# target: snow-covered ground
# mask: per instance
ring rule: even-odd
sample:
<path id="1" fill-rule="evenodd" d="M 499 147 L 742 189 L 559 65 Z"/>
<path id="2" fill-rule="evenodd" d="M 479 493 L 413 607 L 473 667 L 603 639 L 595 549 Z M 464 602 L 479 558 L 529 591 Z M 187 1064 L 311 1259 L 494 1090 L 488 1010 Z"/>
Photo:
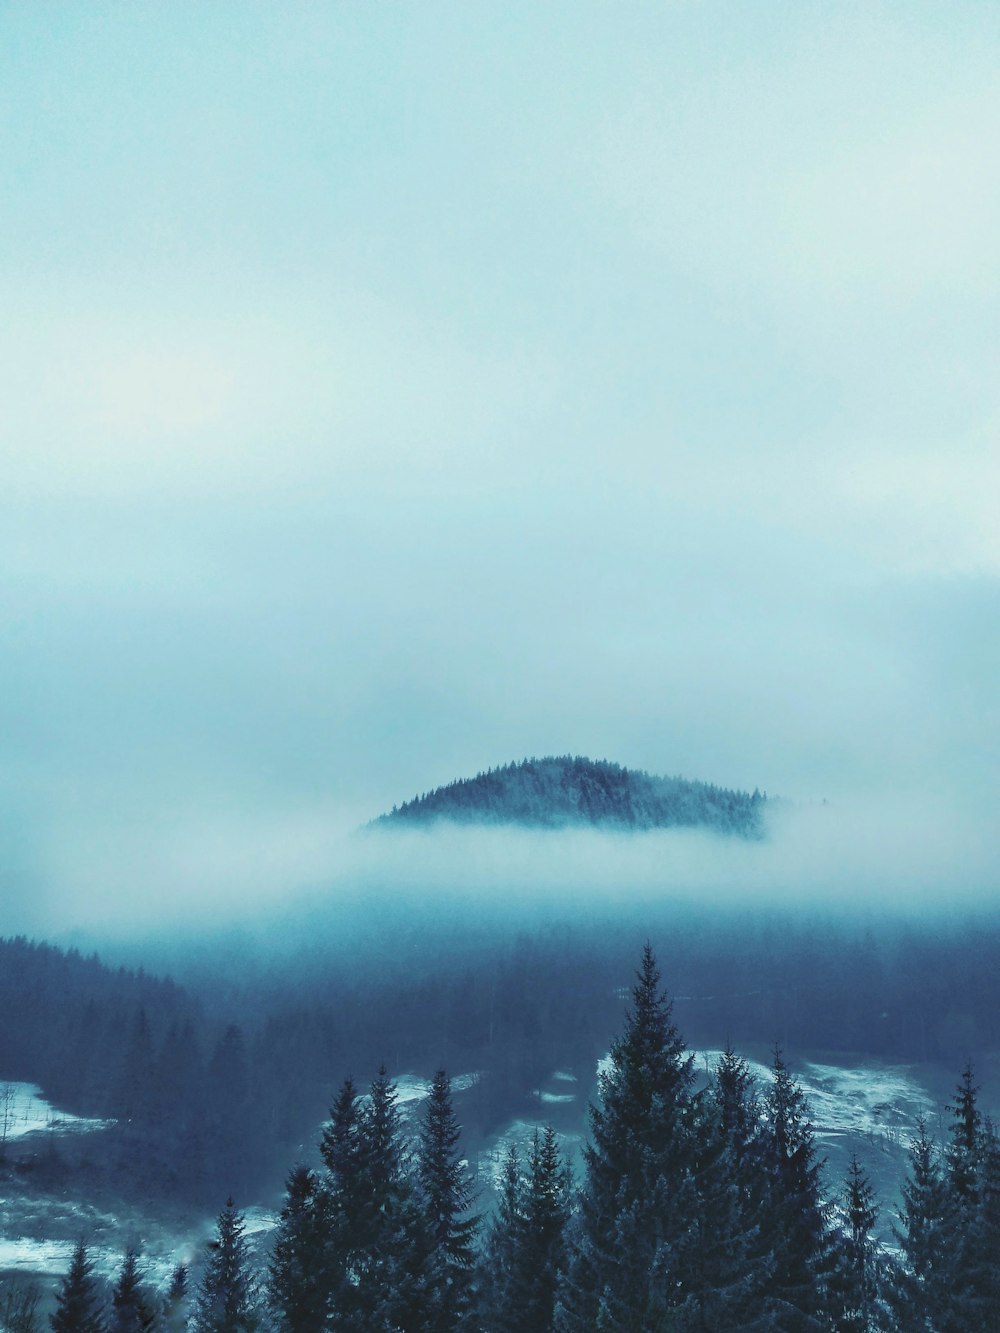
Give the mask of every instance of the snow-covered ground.
<path id="1" fill-rule="evenodd" d="M 397 1104 L 403 1107 L 424 1100 L 430 1093 L 432 1081 L 412 1074 L 403 1074 L 395 1078 Z M 480 1077 L 476 1072 L 451 1077 L 451 1089 L 453 1094 L 467 1090 L 473 1086 Z"/>
<path id="2" fill-rule="evenodd" d="M 522 1167 L 526 1166 L 531 1152 L 535 1133 L 541 1131 L 545 1122 L 540 1120 L 519 1119 L 510 1123 L 480 1155 L 476 1165 L 478 1178 L 486 1187 L 496 1189 L 501 1181 L 504 1161 L 511 1145 L 516 1147 Z M 573 1160 L 583 1146 L 584 1134 L 580 1133 L 558 1133 L 560 1150 Z"/>
<path id="3" fill-rule="evenodd" d="M 855 1065 L 841 1065 L 804 1061 L 791 1071 L 806 1097 L 816 1138 L 825 1145 L 846 1136 L 862 1137 L 895 1145 L 908 1143 L 915 1132 L 918 1116 L 931 1116 L 936 1109 L 936 1103 L 912 1067 L 868 1061 Z M 695 1051 L 696 1064 L 707 1072 L 714 1068 L 723 1053 L 718 1050 Z M 772 1077 L 768 1066 L 748 1060 L 748 1064 L 761 1090 L 766 1089 Z"/>
<path id="4" fill-rule="evenodd" d="M 19 1139 L 31 1134 L 46 1132 L 61 1134 L 93 1132 L 108 1127 L 111 1121 L 81 1117 L 55 1109 L 46 1099 L 37 1085 L 19 1082 L 0 1082 L 0 1143 Z"/>

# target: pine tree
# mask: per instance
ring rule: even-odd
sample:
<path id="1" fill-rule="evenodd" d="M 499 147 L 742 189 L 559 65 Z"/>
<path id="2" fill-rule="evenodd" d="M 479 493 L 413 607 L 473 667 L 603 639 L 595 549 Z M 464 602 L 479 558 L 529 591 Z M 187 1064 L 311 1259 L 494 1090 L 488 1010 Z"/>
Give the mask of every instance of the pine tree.
<path id="1" fill-rule="evenodd" d="M 520 1333 L 517 1283 L 522 1237 L 525 1226 L 525 1182 L 516 1145 L 511 1142 L 504 1157 L 499 1178 L 497 1205 L 487 1230 L 478 1267 L 478 1307 L 480 1325 L 491 1333 Z"/>
<path id="2" fill-rule="evenodd" d="M 363 1127 L 361 1100 L 352 1079 L 347 1076 L 336 1098 L 323 1134 L 320 1149 L 326 1171 L 316 1196 L 317 1205 L 322 1203 L 326 1233 L 325 1260 L 318 1279 L 322 1284 L 331 1327 L 356 1327 L 361 1317 L 359 1288 L 364 1270 L 363 1255 L 368 1204 L 366 1178 L 368 1146 Z"/>
<path id="3" fill-rule="evenodd" d="M 975 1204 L 976 1200 L 981 1142 L 981 1117 L 977 1104 L 977 1089 L 971 1064 L 967 1064 L 957 1085 L 955 1101 L 948 1108 L 952 1114 L 947 1161 L 952 1190 L 960 1206 Z"/>
<path id="4" fill-rule="evenodd" d="M 963 1305 L 970 1325 L 986 1329 L 1000 1328 L 1000 1139 L 993 1124 L 987 1122 L 979 1133 L 979 1164 L 976 1207 L 967 1227 L 962 1264 L 965 1291 Z"/>
<path id="5" fill-rule="evenodd" d="M 761 1237 L 765 1180 L 761 1162 L 759 1105 L 753 1078 L 746 1063 L 727 1048 L 720 1060 L 708 1089 L 695 1097 L 692 1172 L 697 1186 L 686 1268 L 686 1293 L 675 1320 L 678 1330 L 710 1330 L 714 1333 L 745 1333 L 771 1327 L 762 1310 L 763 1295 L 775 1264 Z"/>
<path id="6" fill-rule="evenodd" d="M 179 1263 L 173 1270 L 168 1290 L 163 1302 L 161 1322 L 165 1333 L 184 1333 L 187 1328 L 188 1272 L 186 1265 Z"/>
<path id="7" fill-rule="evenodd" d="M 805 1096 L 785 1064 L 780 1049 L 775 1049 L 771 1084 L 764 1097 L 765 1127 L 762 1136 L 762 1157 L 765 1174 L 765 1195 L 762 1214 L 763 1239 L 775 1262 L 763 1305 L 780 1329 L 807 1329 L 824 1316 L 827 1306 L 827 1287 L 833 1262 L 831 1238 L 827 1228 L 828 1209 L 822 1202 L 820 1192 L 821 1164 L 817 1161 L 813 1132 Z"/>
<path id="8" fill-rule="evenodd" d="M 112 1293 L 112 1311 L 108 1333 L 148 1333 L 155 1325 L 155 1314 L 152 1304 L 144 1290 L 138 1267 L 138 1253 L 132 1246 L 125 1253 L 119 1276 Z"/>
<path id="9" fill-rule="evenodd" d="M 471 1306 L 471 1279 L 475 1256 L 474 1240 L 479 1220 L 468 1212 L 472 1202 L 472 1187 L 465 1164 L 459 1158 L 458 1147 L 460 1131 L 452 1105 L 450 1080 L 443 1068 L 435 1074 L 426 1105 L 420 1139 L 417 1169 L 420 1193 L 419 1199 L 430 1249 L 426 1259 L 427 1271 L 428 1329 L 436 1333 L 447 1333 L 461 1326 Z"/>
<path id="10" fill-rule="evenodd" d="M 313 1333 L 323 1327 L 329 1300 L 330 1287 L 327 1250 L 329 1239 L 327 1197 L 312 1171 L 299 1165 L 288 1176 L 285 1201 L 276 1233 L 269 1271 L 269 1299 L 278 1333 Z"/>
<path id="11" fill-rule="evenodd" d="M 48 1317 L 53 1333 L 104 1333 L 101 1293 L 94 1275 L 92 1263 L 87 1253 L 85 1242 L 81 1239 L 74 1248 L 70 1266 L 56 1293 L 56 1310 Z"/>
<path id="12" fill-rule="evenodd" d="M 941 1323 L 944 1333 L 958 1333 L 974 1326 L 980 1312 L 976 1276 L 985 1277 L 982 1261 L 975 1255 L 977 1222 L 979 1217 L 981 1177 L 985 1146 L 972 1065 L 967 1063 L 956 1089 L 955 1099 L 949 1106 L 952 1116 L 946 1153 L 946 1182 L 949 1188 L 950 1206 L 946 1214 L 945 1236 L 951 1271 L 947 1292 L 942 1293 Z"/>
<path id="13" fill-rule="evenodd" d="M 558 1326 L 566 1330 L 602 1328 L 649 1333 L 669 1326 L 671 1311 L 685 1300 L 685 1252 L 691 1241 L 689 1222 L 695 1211 L 694 1184 L 690 1173 L 692 1061 L 672 1020 L 670 1003 L 660 989 L 660 976 L 651 947 L 646 944 L 623 1036 L 612 1045 L 608 1070 L 600 1077 L 601 1105 L 590 1107 L 592 1142 L 585 1150 L 586 1177 L 580 1200 L 580 1213 Z"/>
<path id="14" fill-rule="evenodd" d="M 569 1167 L 562 1159 L 552 1125 L 546 1125 L 541 1135 L 535 1132 L 523 1196 L 523 1223 L 519 1229 L 519 1244 L 515 1262 L 516 1284 L 516 1307 L 520 1315 L 520 1327 L 526 1333 L 549 1333 L 553 1329 L 560 1281 L 566 1267 L 566 1229 L 571 1213 L 573 1184 Z"/>
<path id="15" fill-rule="evenodd" d="M 917 1136 L 910 1145 L 908 1176 L 901 1189 L 902 1203 L 898 1216 L 901 1226 L 893 1229 L 903 1255 L 904 1267 L 896 1276 L 893 1286 L 892 1304 L 901 1328 L 908 1331 L 942 1327 L 950 1301 L 955 1270 L 950 1219 L 953 1209 L 952 1200 L 940 1168 L 934 1146 L 927 1133 L 926 1121 L 920 1118 Z"/>
<path id="16" fill-rule="evenodd" d="M 840 1261 L 836 1278 L 837 1327 L 845 1333 L 865 1333 L 885 1327 L 886 1308 L 882 1296 L 884 1262 L 874 1233 L 879 1213 L 874 1190 L 856 1155 L 852 1154 L 850 1165 L 843 1189 L 844 1223 L 840 1248 Z"/>
<path id="17" fill-rule="evenodd" d="M 372 1084 L 367 1103 L 360 1100 L 350 1079 L 346 1080 L 336 1102 L 320 1148 L 328 1171 L 324 1182 L 329 1238 L 327 1250 L 328 1327 L 371 1330 L 420 1329 L 426 1319 L 427 1291 L 426 1257 L 430 1249 L 410 1177 L 410 1160 L 403 1138 L 394 1084 L 383 1067 Z"/>
<path id="18" fill-rule="evenodd" d="M 200 1284 L 192 1333 L 255 1333 L 261 1323 L 256 1280 L 251 1265 L 245 1238 L 245 1223 L 230 1197 L 218 1219 L 216 1239 L 210 1243 L 211 1254 Z"/>

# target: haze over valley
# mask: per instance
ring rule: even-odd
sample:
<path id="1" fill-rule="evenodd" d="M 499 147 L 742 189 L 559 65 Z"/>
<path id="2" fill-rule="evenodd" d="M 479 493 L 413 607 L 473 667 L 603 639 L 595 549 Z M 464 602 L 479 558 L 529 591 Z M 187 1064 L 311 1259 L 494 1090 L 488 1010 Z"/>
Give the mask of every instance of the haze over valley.
<path id="1" fill-rule="evenodd" d="M 0 93 L 0 402 L 0 1333 L 210 1333 L 571 1333 L 607 1329 L 977 1331 L 1000 1327 L 1000 820 L 1000 473 L 997 311 L 1000 294 L 1000 18 L 985 6 L 685 3 L 498 5 L 39 4 L 0 7 L 5 76 Z"/>

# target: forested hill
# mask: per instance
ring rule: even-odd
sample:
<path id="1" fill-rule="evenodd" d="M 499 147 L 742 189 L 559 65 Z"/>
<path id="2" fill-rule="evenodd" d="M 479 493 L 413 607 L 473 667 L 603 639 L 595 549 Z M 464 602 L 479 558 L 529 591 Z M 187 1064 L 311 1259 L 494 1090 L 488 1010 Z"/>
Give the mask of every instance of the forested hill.
<path id="1" fill-rule="evenodd" d="M 514 824 L 538 828 L 578 826 L 642 830 L 675 827 L 702 827 L 746 837 L 760 837 L 765 796 L 725 789 L 679 777 L 660 777 L 603 760 L 566 756 L 523 760 L 460 780 L 414 798 L 375 821 L 375 825 L 408 821 L 423 824 L 441 820 L 465 823 Z"/>

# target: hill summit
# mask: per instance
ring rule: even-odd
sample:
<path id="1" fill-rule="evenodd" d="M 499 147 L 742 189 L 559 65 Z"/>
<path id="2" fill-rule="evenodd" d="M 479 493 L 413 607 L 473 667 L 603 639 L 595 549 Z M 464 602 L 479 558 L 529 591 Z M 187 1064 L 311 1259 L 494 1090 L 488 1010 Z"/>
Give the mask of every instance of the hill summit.
<path id="1" fill-rule="evenodd" d="M 763 808 L 767 798 L 756 791 L 750 794 L 678 777 L 657 776 L 604 760 L 564 756 L 527 759 L 495 768 L 417 796 L 374 821 L 376 825 L 391 823 L 429 824 L 436 821 L 543 828 L 586 826 L 626 830 L 645 830 L 676 827 L 702 827 L 745 837 L 761 837 Z"/>

